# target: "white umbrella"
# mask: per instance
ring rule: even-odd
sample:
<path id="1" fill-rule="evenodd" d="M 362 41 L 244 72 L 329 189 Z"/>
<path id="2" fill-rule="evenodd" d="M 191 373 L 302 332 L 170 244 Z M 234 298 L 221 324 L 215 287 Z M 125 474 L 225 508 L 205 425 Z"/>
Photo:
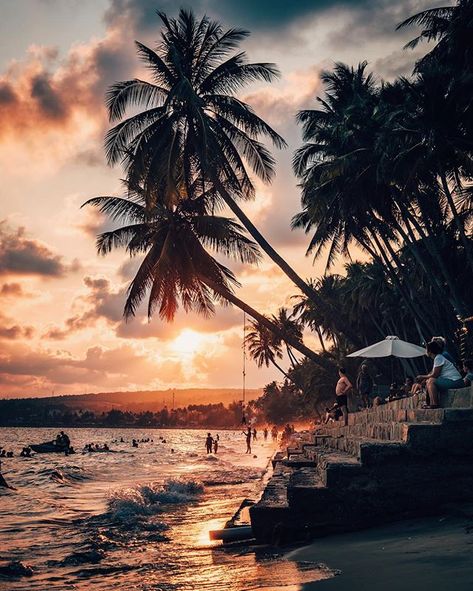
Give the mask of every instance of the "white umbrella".
<path id="1" fill-rule="evenodd" d="M 347 356 L 350 357 L 378 358 L 392 356 L 402 358 L 413 358 L 425 355 L 425 349 L 417 345 L 401 340 L 396 336 L 387 336 L 384 340 L 352 353 Z"/>

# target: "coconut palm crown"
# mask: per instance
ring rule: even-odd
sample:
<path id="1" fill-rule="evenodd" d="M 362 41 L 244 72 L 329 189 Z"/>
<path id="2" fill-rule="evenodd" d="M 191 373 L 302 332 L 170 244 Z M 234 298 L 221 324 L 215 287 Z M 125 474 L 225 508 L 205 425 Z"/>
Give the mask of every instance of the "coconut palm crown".
<path id="1" fill-rule="evenodd" d="M 249 63 L 245 51 L 235 51 L 249 33 L 243 29 L 234 28 L 224 31 L 220 24 L 204 17 L 198 21 L 191 11 L 181 10 L 177 18 L 170 18 L 162 12 L 157 12 L 163 24 L 160 42 L 154 50 L 136 41 L 138 54 L 151 74 L 151 81 L 136 79 L 115 83 L 106 95 L 110 121 L 117 124 L 106 135 L 106 155 L 110 164 L 123 163 L 132 187 L 138 184 L 143 187 L 148 204 L 161 200 L 181 182 L 189 188 L 197 171 L 204 177 L 229 183 L 233 197 L 254 197 L 254 185 L 247 170 L 247 166 L 264 181 L 269 181 L 274 173 L 274 160 L 267 148 L 259 140 L 260 136 L 268 138 L 278 147 L 285 147 L 285 141 L 244 102 L 233 94 L 252 82 L 259 81 L 271 82 L 279 75 L 274 63 Z M 124 118 L 130 109 L 140 112 Z"/>

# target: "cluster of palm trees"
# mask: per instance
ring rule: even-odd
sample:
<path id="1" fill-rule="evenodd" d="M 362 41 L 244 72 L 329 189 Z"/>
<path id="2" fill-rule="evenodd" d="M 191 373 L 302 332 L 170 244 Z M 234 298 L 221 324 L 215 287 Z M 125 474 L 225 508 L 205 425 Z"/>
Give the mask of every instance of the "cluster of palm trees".
<path id="1" fill-rule="evenodd" d="M 162 25 L 161 40 L 153 50 L 137 42 L 137 52 L 150 71 L 149 80 L 134 79 L 113 85 L 106 98 L 112 127 L 106 138 L 106 154 L 110 164 L 122 163 L 125 173 L 125 196 L 100 196 L 88 201 L 120 226 L 98 237 L 98 251 L 104 255 L 114 248 L 125 248 L 131 256 L 142 255 L 142 262 L 128 290 L 124 315 L 133 316 L 139 304 L 148 296 L 148 312 L 172 321 L 178 306 L 206 315 L 213 314 L 215 301 L 236 305 L 254 319 L 246 343 L 257 364 L 277 364 L 285 347 L 292 368 L 283 372 L 302 383 L 301 368 L 310 364 L 331 374 L 336 356 L 390 333 L 418 341 L 442 332 L 452 342 L 462 320 L 473 314 L 473 295 L 467 287 L 473 272 L 473 245 L 471 239 L 472 118 L 473 62 L 473 0 L 461 0 L 453 7 L 424 11 L 399 26 L 421 25 L 421 33 L 411 46 L 423 39 L 434 43 L 433 49 L 418 63 L 412 76 L 389 83 L 376 81 L 364 62 L 355 68 L 342 64 L 323 74 L 324 96 L 319 98 L 320 108 L 299 113 L 304 143 L 294 156 L 294 170 L 301 183 L 302 210 L 292 221 L 311 235 L 308 251 L 318 257 L 328 252 L 326 275 L 317 281 L 305 282 L 260 233 L 241 207 L 255 196 L 253 176 L 269 183 L 274 175 L 274 160 L 263 139 L 280 149 L 286 147 L 283 138 L 238 97 L 239 90 L 253 81 L 271 82 L 279 75 L 274 63 L 250 63 L 239 45 L 248 33 L 238 28 L 227 29 L 204 16 L 201 20 L 183 9 L 175 19 L 158 12 Z M 235 296 L 236 276 L 216 258 L 224 256 L 249 264 L 257 264 L 263 250 L 301 292 L 293 309 L 269 318 Z M 362 248 L 370 262 L 348 264 L 344 276 L 327 274 L 338 255 L 350 257 L 352 244 Z M 303 328 L 315 331 L 323 352 L 317 353 L 303 344 Z M 224 206 L 231 211 L 237 220 L 222 216 Z"/>

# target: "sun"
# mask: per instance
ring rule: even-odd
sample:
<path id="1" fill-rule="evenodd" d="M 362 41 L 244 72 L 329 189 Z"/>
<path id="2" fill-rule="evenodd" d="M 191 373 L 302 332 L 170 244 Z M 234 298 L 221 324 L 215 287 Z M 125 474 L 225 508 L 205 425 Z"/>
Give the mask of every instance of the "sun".
<path id="1" fill-rule="evenodd" d="M 191 355 L 197 352 L 201 346 L 204 339 L 202 335 L 190 329 L 184 329 L 174 340 L 172 346 L 175 352 L 184 355 Z"/>

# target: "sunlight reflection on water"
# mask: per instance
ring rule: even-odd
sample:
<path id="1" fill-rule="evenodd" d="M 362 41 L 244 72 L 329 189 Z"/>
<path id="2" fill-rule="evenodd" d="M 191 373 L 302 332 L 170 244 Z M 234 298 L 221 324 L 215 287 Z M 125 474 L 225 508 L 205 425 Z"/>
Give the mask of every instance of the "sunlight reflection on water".
<path id="1" fill-rule="evenodd" d="M 44 591 L 48 590 L 105 591 L 116 589 L 123 591 L 297 591 L 304 582 L 320 580 L 332 576 L 331 572 L 314 564 L 295 563 L 286 560 L 278 553 L 242 545 L 227 547 L 209 540 L 209 530 L 221 528 L 238 507 L 243 498 L 255 498 L 261 485 L 260 479 L 272 450 L 272 443 L 257 442 L 256 458 L 245 456 L 243 437 L 239 431 L 220 433 L 221 443 L 218 457 L 203 454 L 204 432 L 192 430 L 172 431 L 101 429 L 69 429 L 75 448 L 80 450 L 86 442 L 110 443 L 118 454 L 77 454 L 68 458 L 54 454 L 40 455 L 30 459 L 16 457 L 4 463 L 5 476 L 20 489 L 17 493 L 0 492 L 0 564 L 20 560 L 32 566 L 35 575 L 28 579 L 0 579 L 1 591 Z M 0 443 L 18 452 L 24 444 L 52 439 L 56 430 L 40 429 L 0 429 Z M 132 450 L 130 441 L 131 437 L 155 439 Z M 166 438 L 167 444 L 158 443 L 159 434 Z M 197 481 L 207 484 L 204 489 Z"/>

